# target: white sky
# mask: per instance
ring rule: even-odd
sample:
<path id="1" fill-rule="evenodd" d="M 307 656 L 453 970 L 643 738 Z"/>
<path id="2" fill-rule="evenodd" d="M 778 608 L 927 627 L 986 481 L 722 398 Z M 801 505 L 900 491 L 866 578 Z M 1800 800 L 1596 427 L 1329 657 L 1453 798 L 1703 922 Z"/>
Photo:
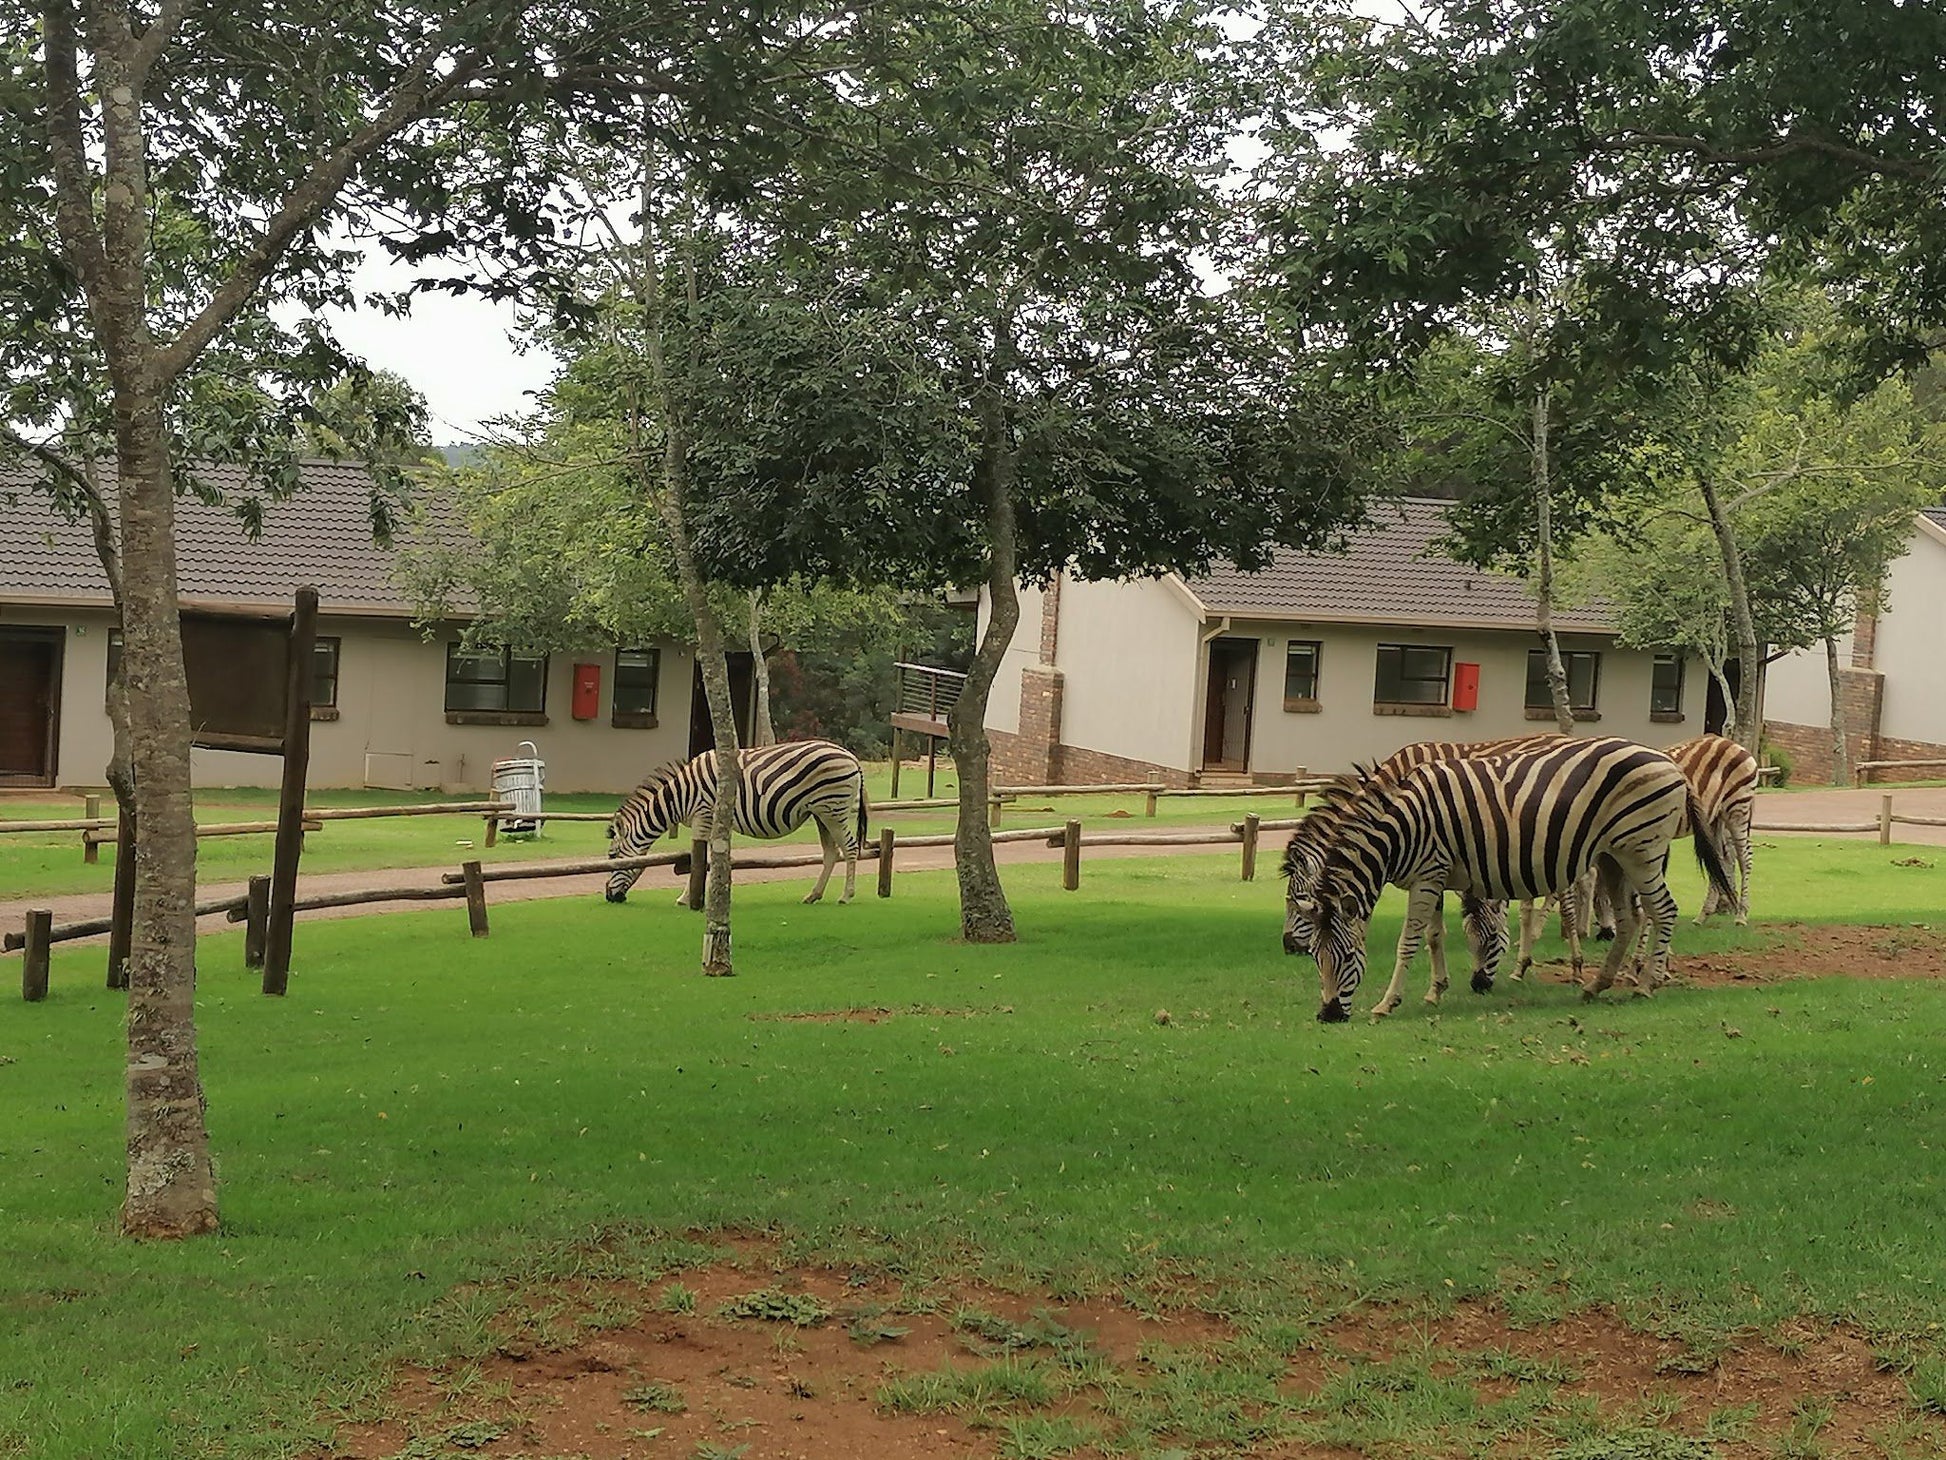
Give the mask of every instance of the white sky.
<path id="1" fill-rule="evenodd" d="M 343 345 L 375 369 L 390 370 L 404 377 L 426 397 L 432 413 L 432 441 L 442 445 L 475 439 L 487 419 L 532 408 L 529 393 L 542 388 L 553 371 L 553 358 L 536 349 L 520 355 L 514 348 L 515 317 L 512 307 L 469 296 L 417 295 L 410 316 L 393 317 L 375 310 L 333 311 L 326 315 Z M 415 271 L 372 252 L 354 278 L 357 293 L 402 289 L 415 277 Z"/>

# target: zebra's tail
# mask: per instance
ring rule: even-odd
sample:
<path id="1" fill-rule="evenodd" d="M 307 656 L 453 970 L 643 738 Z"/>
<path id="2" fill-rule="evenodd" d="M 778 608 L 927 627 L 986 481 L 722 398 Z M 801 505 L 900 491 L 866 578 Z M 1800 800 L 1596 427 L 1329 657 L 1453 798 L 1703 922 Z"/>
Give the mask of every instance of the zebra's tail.
<path id="1" fill-rule="evenodd" d="M 1736 906 L 1736 893 L 1716 840 L 1714 827 L 1692 793 L 1688 794 L 1686 807 L 1697 858 L 1712 888 L 1729 906 Z"/>
<path id="2" fill-rule="evenodd" d="M 858 794 L 858 826 L 857 837 L 861 847 L 869 841 L 869 805 L 864 784 L 861 777 Z"/>

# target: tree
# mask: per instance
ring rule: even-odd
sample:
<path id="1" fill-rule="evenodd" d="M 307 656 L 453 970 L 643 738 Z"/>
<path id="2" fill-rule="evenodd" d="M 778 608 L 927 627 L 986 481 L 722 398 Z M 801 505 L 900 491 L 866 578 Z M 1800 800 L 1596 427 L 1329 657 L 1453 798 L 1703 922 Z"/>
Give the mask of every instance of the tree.
<path id="1" fill-rule="evenodd" d="M 177 613 L 173 495 L 178 484 L 195 488 L 198 460 L 242 461 L 268 495 L 292 490 L 303 399 L 345 371 L 344 357 L 313 322 L 285 329 L 275 319 L 347 301 L 348 253 L 330 242 L 334 224 L 366 233 L 381 216 L 412 236 L 406 251 L 422 257 L 450 241 L 438 225 L 454 190 L 456 137 L 484 138 L 531 101 L 601 112 L 582 82 L 628 93 L 641 62 L 620 40 L 655 31 L 632 9 L 624 31 L 596 10 L 504 4 L 361 7 L 328 3 L 245 14 L 166 0 L 0 0 L 6 107 L 0 114 L 0 303 L 10 323 L 0 353 L 8 393 L 0 447 L 38 467 L 44 486 L 87 510 L 117 600 L 124 640 L 114 780 L 139 830 L 129 996 L 126 1232 L 167 1238 L 211 1231 L 218 1220 L 193 1022 L 195 841 L 189 789 L 189 713 Z M 479 147 L 474 165 L 498 178 L 495 208 L 510 239 L 549 235 L 534 177 L 509 156 Z M 93 463 L 113 460 L 112 487 Z"/>
<path id="2" fill-rule="evenodd" d="M 1216 179 L 1248 84 L 1249 55 L 1224 41 L 1210 8 L 1083 4 L 1054 11 L 1028 0 L 996 5 L 913 17 L 875 16 L 869 34 L 876 62 L 847 89 L 828 144 L 803 160 L 818 195 L 854 200 L 849 212 L 798 233 L 819 277 L 790 316 L 765 319 L 766 341 L 790 334 L 812 367 L 768 411 L 769 446 L 738 463 L 739 490 L 706 498 L 698 519 L 702 549 L 739 581 L 774 581 L 791 573 L 926 588 L 974 581 L 985 587 L 990 615 L 949 725 L 961 792 L 956 854 L 964 937 L 1003 942 L 1015 936 L 986 821 L 988 692 L 1017 624 L 1020 581 L 1194 571 L 1223 556 L 1257 567 L 1273 544 L 1318 546 L 1361 515 L 1346 442 L 1363 418 L 1314 376 L 1300 340 L 1244 288 L 1217 294 L 1203 284 L 1199 261 L 1235 253 L 1236 218 Z M 828 476 L 806 473 L 792 428 L 830 376 L 832 360 L 849 364 L 844 388 L 895 403 L 887 430 L 854 433 L 853 470 Z"/>

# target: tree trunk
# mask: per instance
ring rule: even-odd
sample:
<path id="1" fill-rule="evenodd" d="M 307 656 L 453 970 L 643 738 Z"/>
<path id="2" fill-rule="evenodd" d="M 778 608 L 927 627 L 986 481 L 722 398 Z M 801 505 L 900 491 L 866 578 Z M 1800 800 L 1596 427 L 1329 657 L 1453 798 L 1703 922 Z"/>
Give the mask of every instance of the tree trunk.
<path id="1" fill-rule="evenodd" d="M 1739 547 L 1728 515 L 1718 495 L 1712 478 L 1705 472 L 1698 479 L 1723 563 L 1729 593 L 1740 675 L 1734 707 L 1735 739 L 1755 755 L 1762 737 L 1757 708 L 1762 662 Z"/>
<path id="2" fill-rule="evenodd" d="M 1727 676 L 1727 664 L 1716 657 L 1712 657 L 1707 661 L 1709 673 L 1720 689 L 1725 707 L 1725 721 L 1722 732 L 1727 739 L 1739 740 L 1738 731 L 1741 721 L 1737 711 L 1736 699 Z"/>
<path id="3" fill-rule="evenodd" d="M 1844 704 L 1841 673 L 1835 636 L 1827 634 L 1823 640 L 1826 652 L 1830 699 L 1830 729 L 1832 737 L 1832 785 L 1850 786 L 1852 779 L 1847 720 Z"/>
<path id="4" fill-rule="evenodd" d="M 1015 941 L 1014 921 L 995 862 L 989 817 L 990 747 L 984 724 L 990 691 L 1019 622 L 1016 522 L 1011 490 L 1016 461 L 998 385 L 989 382 L 982 396 L 983 437 L 981 491 L 990 549 L 986 587 L 990 603 L 989 621 L 971 663 L 958 700 L 948 714 L 949 742 L 959 780 L 959 808 L 954 845 L 961 906 L 962 936 L 970 943 L 998 943 Z M 1005 368 L 997 365 L 996 374 L 1004 381 Z"/>
<path id="5" fill-rule="evenodd" d="M 1549 451 L 1549 394 L 1544 386 L 1535 393 L 1532 409 L 1532 473 L 1537 505 L 1538 551 L 1537 627 L 1544 643 L 1547 681 L 1558 727 L 1563 735 L 1573 735 L 1575 723 L 1568 681 L 1553 623 L 1553 558 L 1551 512 L 1551 465 Z"/>
<path id="6" fill-rule="evenodd" d="M 215 1182 L 206 1127 L 194 1018 L 196 841 L 190 782 L 190 715 L 177 603 L 172 487 L 159 402 L 129 398 L 117 389 L 117 425 L 124 596 L 122 668 L 129 768 L 140 833 L 136 855 L 134 909 L 128 977 L 126 1108 L 127 1184 L 121 1225 L 137 1237 L 176 1238 L 213 1231 L 218 1224 Z"/>
<path id="7" fill-rule="evenodd" d="M 705 928 L 701 970 L 705 976 L 726 977 L 734 975 L 731 944 L 732 838 L 736 809 L 741 792 L 742 772 L 729 674 L 721 630 L 685 538 L 677 553 L 680 577 L 697 620 L 698 660 L 710 709 L 717 769 L 716 792 L 708 829 L 709 856 L 703 909 Z"/>
<path id="8" fill-rule="evenodd" d="M 756 746 L 774 745 L 777 740 L 771 709 L 769 669 L 761 637 L 763 590 L 756 590 L 749 593 L 749 638 L 752 657 L 755 700 L 752 730 L 752 743 Z"/>

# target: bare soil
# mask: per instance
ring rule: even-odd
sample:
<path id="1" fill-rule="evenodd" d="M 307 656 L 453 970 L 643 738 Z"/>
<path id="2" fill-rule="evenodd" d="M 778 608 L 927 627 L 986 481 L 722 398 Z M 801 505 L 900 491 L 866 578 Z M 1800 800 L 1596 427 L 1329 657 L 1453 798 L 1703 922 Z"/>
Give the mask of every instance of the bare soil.
<path id="1" fill-rule="evenodd" d="M 1066 1302 L 951 1280 L 916 1291 L 879 1275 L 780 1264 L 770 1243 L 742 1239 L 724 1260 L 651 1283 L 586 1293 L 590 1310 L 634 1315 L 557 1345 L 518 1322 L 492 1355 L 442 1370 L 412 1369 L 398 1379 L 384 1421 L 347 1429 L 313 1460 L 371 1460 L 459 1454 L 541 1457 L 738 1457 L 742 1460 L 900 1460 L 1005 1454 L 995 1417 L 900 1413 L 882 1401 L 881 1386 L 906 1375 L 990 1365 L 1002 1350 L 954 1325 L 953 1314 L 969 1307 L 1021 1326 L 1053 1320 L 1139 1385 L 1154 1347 L 1216 1352 L 1238 1336 L 1226 1323 L 1188 1306 L 1156 1313 L 1105 1300 Z M 1884 1454 L 1872 1436 L 1915 1418 L 1901 1378 L 1881 1369 L 1868 1342 L 1850 1330 L 1800 1321 L 1714 1355 L 1696 1356 L 1677 1342 L 1632 1330 L 1611 1314 L 1594 1310 L 1520 1329 L 1494 1304 L 1465 1302 L 1443 1315 L 1378 1305 L 1358 1306 L 1318 1330 L 1291 1362 L 1280 1390 L 1293 1402 L 1312 1398 L 1351 1365 L 1431 1352 L 1437 1375 L 1472 1374 L 1482 1404 L 1511 1396 L 1524 1373 L 1559 1383 L 1558 1396 L 1589 1399 L 1619 1422 L 1658 1401 L 1670 1412 L 1661 1427 L 1698 1436 L 1713 1412 L 1747 1405 L 1753 1412 L 1741 1437 L 1719 1443 L 1723 1460 L 1772 1460 L 1782 1453 L 1842 1457 Z M 722 1305 L 755 1292 L 818 1299 L 835 1317 L 810 1325 L 723 1315 Z M 1781 1449 L 1802 1400 L 1831 1406 L 1813 1452 Z M 1361 1452 L 1277 1442 L 1247 1452 L 1277 1460 L 1338 1460 Z M 1085 1391 L 1042 1412 L 1115 1427 Z M 1913 1454 L 1946 1455 L 1946 1427 L 1930 1420 L 1925 1435 L 1907 1431 Z M 1552 1445 L 1537 1434 L 1506 1453 L 1547 1454 Z M 863 1310 L 862 1332 L 891 1326 L 869 1343 L 848 1331 Z"/>
<path id="2" fill-rule="evenodd" d="M 1676 954 L 1670 966 L 1675 983 L 1690 986 L 1761 985 L 1796 979 L 1838 976 L 1864 978 L 1946 978 L 1946 935 L 1929 925 L 1876 926 L 1784 924 L 1765 925 L 1762 946 L 1710 954 Z M 1537 965 L 1532 974 L 1553 982 L 1572 982 L 1571 968 L 1562 962 Z M 1605 954 L 1607 944 L 1593 944 L 1586 951 L 1591 965 Z M 1626 991 L 1626 972 L 1616 989 Z"/>

